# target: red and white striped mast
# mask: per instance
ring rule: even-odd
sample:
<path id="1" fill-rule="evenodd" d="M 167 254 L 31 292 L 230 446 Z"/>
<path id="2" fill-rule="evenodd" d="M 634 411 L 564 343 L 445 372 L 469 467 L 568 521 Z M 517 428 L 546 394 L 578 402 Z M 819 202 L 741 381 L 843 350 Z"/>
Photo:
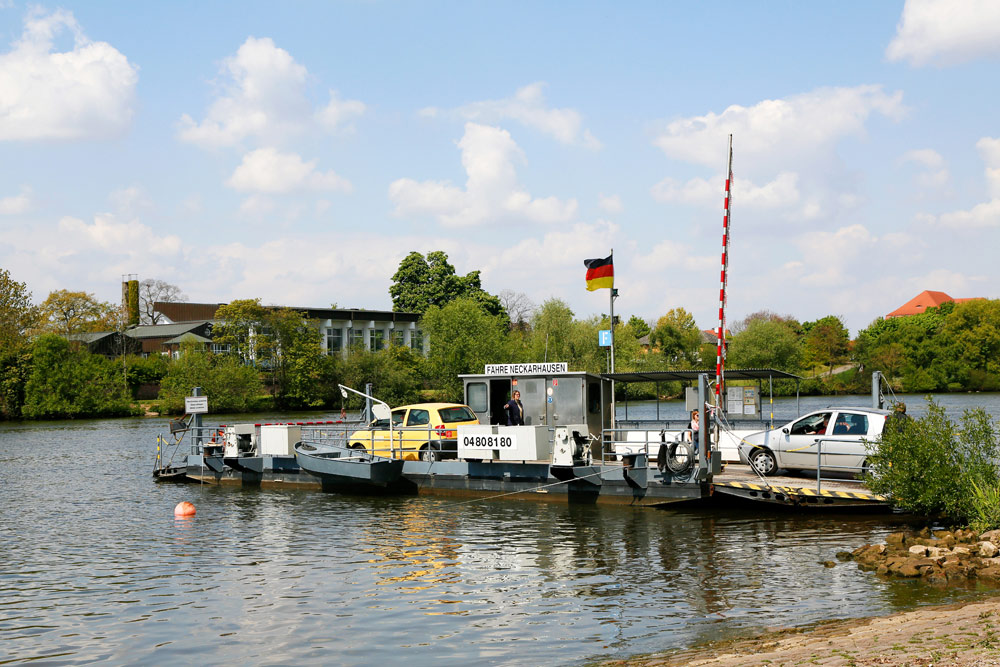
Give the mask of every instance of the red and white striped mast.
<path id="1" fill-rule="evenodd" d="M 724 391 L 724 372 L 726 352 L 725 335 L 726 322 L 725 317 L 725 310 L 727 295 L 727 291 L 730 233 L 731 202 L 732 166 L 732 135 L 729 134 L 729 147 L 728 166 L 725 184 L 725 190 L 721 266 L 719 309 L 719 321 L 717 341 L 716 385 L 715 389 L 717 409 L 725 410 L 722 402 L 725 398 Z"/>

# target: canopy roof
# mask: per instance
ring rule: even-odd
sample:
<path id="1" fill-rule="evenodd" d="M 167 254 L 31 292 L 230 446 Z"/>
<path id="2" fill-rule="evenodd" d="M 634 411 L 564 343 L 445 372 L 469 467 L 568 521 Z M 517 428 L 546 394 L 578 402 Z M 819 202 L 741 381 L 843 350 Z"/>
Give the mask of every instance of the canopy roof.
<path id="1" fill-rule="evenodd" d="M 705 370 L 685 370 L 602 373 L 601 377 L 620 382 L 649 382 L 672 381 L 694 381 L 702 374 L 708 374 L 711 379 L 715 377 L 715 369 Z M 776 379 L 791 379 L 800 380 L 801 377 L 787 372 L 775 369 L 726 369 L 724 374 L 726 380 L 754 380 L 771 378 Z"/>

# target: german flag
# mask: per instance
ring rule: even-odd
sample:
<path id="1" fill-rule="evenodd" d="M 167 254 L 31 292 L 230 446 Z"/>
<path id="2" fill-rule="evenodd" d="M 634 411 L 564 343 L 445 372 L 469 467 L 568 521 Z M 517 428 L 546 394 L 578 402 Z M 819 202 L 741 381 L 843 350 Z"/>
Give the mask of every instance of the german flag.
<path id="1" fill-rule="evenodd" d="M 613 258 L 613 254 L 605 258 L 591 259 L 583 260 L 587 269 L 586 278 L 588 292 L 603 288 L 613 288 L 614 279 Z"/>

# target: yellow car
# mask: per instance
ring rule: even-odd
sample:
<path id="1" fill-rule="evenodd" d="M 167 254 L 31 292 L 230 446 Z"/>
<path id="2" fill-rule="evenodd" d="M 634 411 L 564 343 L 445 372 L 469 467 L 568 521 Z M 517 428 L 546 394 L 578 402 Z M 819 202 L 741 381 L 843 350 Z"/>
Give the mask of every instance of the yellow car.
<path id="1" fill-rule="evenodd" d="M 422 403 L 395 408 L 391 411 L 392 429 L 392 442 L 390 446 L 389 420 L 375 420 L 368 429 L 356 431 L 349 436 L 348 443 L 351 448 L 365 450 L 376 455 L 411 460 L 435 461 L 445 458 L 455 458 L 457 450 L 457 426 L 480 423 L 474 412 L 467 405 L 451 403 Z"/>

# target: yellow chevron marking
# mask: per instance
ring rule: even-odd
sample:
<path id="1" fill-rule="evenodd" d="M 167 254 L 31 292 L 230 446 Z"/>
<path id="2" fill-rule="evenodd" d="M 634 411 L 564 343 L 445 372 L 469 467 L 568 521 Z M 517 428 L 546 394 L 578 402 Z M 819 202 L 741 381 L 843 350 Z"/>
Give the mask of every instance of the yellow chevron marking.
<path id="1" fill-rule="evenodd" d="M 714 486 L 752 490 L 760 492 L 769 492 L 777 494 L 784 494 L 789 496 L 824 497 L 843 499 L 851 499 L 884 502 L 888 500 L 883 496 L 868 493 L 824 490 L 817 490 L 805 487 L 773 486 L 768 487 L 744 482 L 728 481 L 724 482 L 716 482 Z"/>

